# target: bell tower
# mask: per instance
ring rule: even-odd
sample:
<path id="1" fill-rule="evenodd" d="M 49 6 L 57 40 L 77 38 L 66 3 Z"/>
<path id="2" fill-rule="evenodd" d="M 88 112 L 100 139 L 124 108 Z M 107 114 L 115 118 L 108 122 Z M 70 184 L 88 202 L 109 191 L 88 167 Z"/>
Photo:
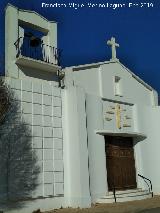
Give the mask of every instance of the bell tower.
<path id="1" fill-rule="evenodd" d="M 46 80 L 53 79 L 57 72 L 60 68 L 59 63 L 60 52 L 57 48 L 57 23 L 53 21 L 49 21 L 37 13 L 33 11 L 26 10 L 22 10 L 15 7 L 8 3 L 6 10 L 5 25 L 5 75 L 9 77 L 22 79 L 29 77 L 36 78 L 40 78 Z"/>

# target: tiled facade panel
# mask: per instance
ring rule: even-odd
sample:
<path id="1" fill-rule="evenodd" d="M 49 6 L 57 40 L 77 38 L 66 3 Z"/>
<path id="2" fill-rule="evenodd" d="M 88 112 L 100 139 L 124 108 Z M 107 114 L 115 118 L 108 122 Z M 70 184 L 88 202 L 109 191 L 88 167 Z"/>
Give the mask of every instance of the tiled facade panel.
<path id="1" fill-rule="evenodd" d="M 44 183 L 52 184 L 53 182 L 54 177 L 53 174 L 55 173 L 51 172 L 45 172 L 44 175 Z"/>
<path id="2" fill-rule="evenodd" d="M 42 104 L 42 95 L 37 93 L 33 93 L 33 104 Z"/>
<path id="3" fill-rule="evenodd" d="M 61 171 L 62 173 L 63 169 L 63 161 L 61 160 L 56 160 L 52 161 L 54 162 L 54 171 L 59 171 L 60 172 Z"/>
<path id="4" fill-rule="evenodd" d="M 43 95 L 43 104 L 46 105 L 51 106 L 52 104 L 52 96 L 47 95 Z"/>
<path id="5" fill-rule="evenodd" d="M 63 195 L 63 184 L 61 183 L 55 183 L 54 186 L 54 194 L 57 195 Z"/>
<path id="6" fill-rule="evenodd" d="M 52 126 L 52 120 L 53 120 L 51 116 L 45 116 L 44 114 L 43 119 L 43 125 L 44 127 L 48 127 Z"/>
<path id="7" fill-rule="evenodd" d="M 33 148 L 36 149 L 41 149 L 45 146 L 43 146 L 43 141 L 42 137 L 33 137 Z"/>
<path id="8" fill-rule="evenodd" d="M 53 172 L 53 160 L 45 160 L 44 163 L 44 172 Z"/>
<path id="9" fill-rule="evenodd" d="M 44 138 L 43 141 L 43 147 L 46 149 L 53 149 L 53 146 L 54 142 L 53 138 Z"/>
<path id="10" fill-rule="evenodd" d="M 57 117 L 61 117 L 62 116 L 62 112 L 61 107 L 53 107 L 53 116 Z"/>
<path id="11" fill-rule="evenodd" d="M 44 149 L 44 160 L 53 160 L 53 150 L 51 149 Z"/>
<path id="12" fill-rule="evenodd" d="M 54 172 L 54 178 L 55 182 L 59 183 L 63 183 L 64 179 L 63 181 L 64 176 L 63 178 L 63 173 L 59 172 Z"/>
<path id="13" fill-rule="evenodd" d="M 42 105 L 40 104 L 33 104 L 33 115 L 42 115 Z"/>
<path id="14" fill-rule="evenodd" d="M 60 149 L 61 151 L 62 147 L 62 139 L 56 138 L 52 139 L 54 140 L 54 148 L 56 149 Z"/>
<path id="15" fill-rule="evenodd" d="M 53 127 L 62 127 L 62 122 L 61 118 L 57 117 L 54 117 L 53 122 Z"/>
<path id="16" fill-rule="evenodd" d="M 32 92 L 22 91 L 22 100 L 23 102 L 32 103 Z"/>
<path id="17" fill-rule="evenodd" d="M 62 128 L 53 128 L 53 134 L 55 137 L 56 138 L 62 138 Z"/>
<path id="18" fill-rule="evenodd" d="M 53 191 L 54 185 L 52 184 L 45 184 L 44 187 L 44 196 L 48 196 L 53 195 L 54 192 Z"/>
<path id="19" fill-rule="evenodd" d="M 28 114 L 32 114 L 32 103 L 30 103 L 22 102 L 22 109 L 23 113 Z"/>
<path id="20" fill-rule="evenodd" d="M 51 116 L 52 114 L 52 106 L 49 106 L 43 105 L 43 113 L 42 111 L 43 115 L 46 115 Z"/>
<path id="21" fill-rule="evenodd" d="M 63 156 L 62 157 L 62 153 L 63 155 L 62 150 L 60 150 L 54 149 L 54 154 L 53 152 L 54 156 L 53 154 L 55 161 L 57 159 L 58 160 L 62 160 Z"/>
<path id="22" fill-rule="evenodd" d="M 20 100 L 21 111 L 23 120 L 29 125 L 32 132 L 32 146 L 37 158 L 37 163 L 40 168 L 40 173 L 38 178 L 38 182 L 39 186 L 37 188 L 33 193 L 33 197 L 44 196 L 63 196 L 63 188 L 64 183 L 63 176 L 63 151 L 62 136 L 63 138 L 62 127 L 61 92 L 60 88 L 50 85 L 50 83 L 35 81 L 35 82 L 28 80 L 19 80 L 11 79 L 10 84 L 11 88 L 15 91 L 16 99 Z"/>

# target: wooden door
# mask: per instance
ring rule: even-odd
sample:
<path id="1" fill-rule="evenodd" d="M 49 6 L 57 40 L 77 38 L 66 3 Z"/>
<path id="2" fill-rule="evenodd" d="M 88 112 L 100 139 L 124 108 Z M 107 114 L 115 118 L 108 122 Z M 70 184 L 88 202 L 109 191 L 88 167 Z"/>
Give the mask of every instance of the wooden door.
<path id="1" fill-rule="evenodd" d="M 106 152 L 106 156 L 107 176 L 109 190 L 110 190 L 114 189 L 113 188 L 114 185 L 115 189 L 120 189 L 122 190 L 135 188 L 137 187 L 136 180 L 135 164 L 134 155 L 133 143 L 132 138 L 126 137 L 119 137 L 115 136 L 115 137 L 110 136 L 106 136 L 105 138 Z"/>

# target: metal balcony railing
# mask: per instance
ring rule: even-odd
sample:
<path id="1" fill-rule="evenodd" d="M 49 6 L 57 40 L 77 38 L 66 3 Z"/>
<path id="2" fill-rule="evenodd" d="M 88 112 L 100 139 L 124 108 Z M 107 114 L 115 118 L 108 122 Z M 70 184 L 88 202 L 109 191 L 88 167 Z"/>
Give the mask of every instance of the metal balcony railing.
<path id="1" fill-rule="evenodd" d="M 16 55 L 17 59 L 19 56 L 23 56 L 28 57 L 33 59 L 42 61 L 47 63 L 56 65 L 60 66 L 60 59 L 61 51 L 58 49 L 54 47 L 44 44 L 42 40 L 36 37 L 31 37 L 33 38 L 27 37 L 20 37 L 14 44 L 16 48 L 17 53 Z"/>

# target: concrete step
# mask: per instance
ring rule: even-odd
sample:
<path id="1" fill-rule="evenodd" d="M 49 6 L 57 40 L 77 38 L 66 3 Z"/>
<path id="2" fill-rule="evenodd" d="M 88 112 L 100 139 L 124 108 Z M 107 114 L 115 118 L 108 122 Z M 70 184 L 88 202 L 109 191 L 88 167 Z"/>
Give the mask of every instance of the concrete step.
<path id="1" fill-rule="evenodd" d="M 122 194 L 126 194 L 133 193 L 142 192 L 142 188 L 136 188 L 136 189 L 122 190 L 120 190 L 116 191 L 116 195 Z M 113 195 L 113 191 L 109 191 L 109 194 L 107 195 Z"/>
<path id="2" fill-rule="evenodd" d="M 131 190 L 126 190 L 120 191 L 116 191 L 116 196 L 125 197 L 123 196 L 131 195 L 135 195 L 141 193 L 141 192 L 146 192 L 147 194 L 148 190 L 144 190 L 142 191 L 142 189 L 133 189 Z M 108 192 L 110 193 L 106 196 L 114 196 L 113 193 L 114 192 Z"/>
<path id="3" fill-rule="evenodd" d="M 116 194 L 116 201 L 119 202 L 125 202 L 129 201 L 140 200 L 150 198 L 152 197 L 152 193 L 151 192 L 150 194 L 148 190 L 136 189 L 137 190 L 133 190 L 117 191 Z M 113 194 L 114 193 L 110 193 L 110 194 L 101 198 L 97 200 L 97 203 L 114 203 L 115 201 Z"/>

